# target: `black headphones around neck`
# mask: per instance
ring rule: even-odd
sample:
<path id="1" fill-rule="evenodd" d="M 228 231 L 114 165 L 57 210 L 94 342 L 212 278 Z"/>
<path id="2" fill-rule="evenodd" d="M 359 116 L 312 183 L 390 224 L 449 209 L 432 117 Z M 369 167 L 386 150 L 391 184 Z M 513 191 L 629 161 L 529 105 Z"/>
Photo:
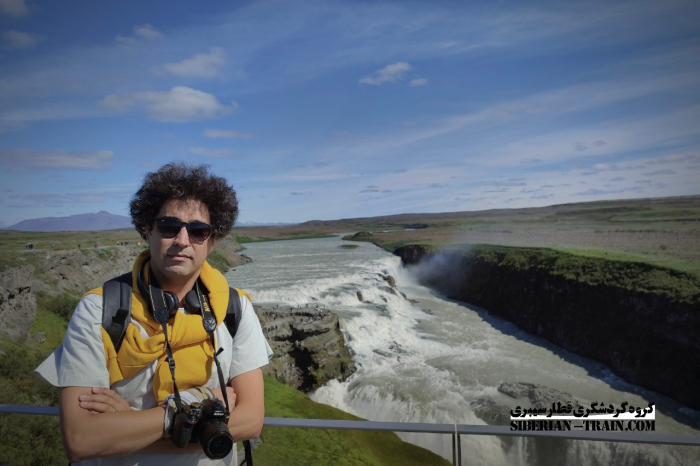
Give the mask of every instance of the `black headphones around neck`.
<path id="1" fill-rule="evenodd" d="M 169 291 L 163 291 L 157 281 L 151 269 L 149 271 L 149 285 L 146 285 L 143 279 L 143 270 L 148 260 L 147 258 L 137 275 L 137 285 L 140 293 L 148 303 L 148 309 L 152 316 L 161 324 L 172 318 L 177 314 L 179 307 L 179 300 L 176 294 Z M 193 289 L 188 292 L 185 297 L 185 308 L 188 312 L 196 314 L 201 314 L 201 305 L 199 293 L 206 293 L 206 289 L 199 278 L 198 278 Z"/>

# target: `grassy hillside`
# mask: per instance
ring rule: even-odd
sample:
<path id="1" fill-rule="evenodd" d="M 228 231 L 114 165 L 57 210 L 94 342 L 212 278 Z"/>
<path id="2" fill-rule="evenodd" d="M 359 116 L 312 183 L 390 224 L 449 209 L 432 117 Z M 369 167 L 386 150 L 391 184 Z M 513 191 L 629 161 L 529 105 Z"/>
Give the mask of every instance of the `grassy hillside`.
<path id="1" fill-rule="evenodd" d="M 0 252 L 24 252 L 24 244 L 33 243 L 35 250 L 50 249 L 53 243 L 55 250 L 70 249 L 77 249 L 79 243 L 82 248 L 93 248 L 96 242 L 99 246 L 108 246 L 115 245 L 121 241 L 131 241 L 132 244 L 143 240 L 133 228 L 101 231 L 75 231 L 53 232 L 28 232 L 13 230 L 0 230 Z"/>
<path id="2" fill-rule="evenodd" d="M 615 286 L 642 294 L 650 293 L 670 297 L 679 302 L 700 303 L 700 281 L 692 274 L 637 261 L 629 261 L 623 257 L 607 258 L 593 257 L 543 248 L 520 248 L 497 246 L 477 245 L 468 254 L 472 260 L 477 258 L 515 270 L 539 269 L 572 280 L 591 285 L 602 285 Z"/>
<path id="3" fill-rule="evenodd" d="M 41 259 L 46 256 L 45 251 L 59 252 L 64 251 L 78 251 L 80 245 L 80 252 L 85 255 L 87 260 L 91 260 L 96 257 L 109 262 L 119 250 L 130 249 L 140 251 L 148 246 L 134 229 L 123 229 L 118 230 L 87 232 L 27 232 L 0 230 L 0 271 L 7 268 L 28 265 L 34 265 L 41 269 Z M 231 235 L 218 241 L 216 246 L 208 258 L 210 265 L 224 273 L 232 267 L 239 265 L 242 260 L 234 254 L 242 249 Z M 35 246 L 31 251 L 24 246 L 30 243 Z M 128 246 L 123 244 L 128 241 L 130 242 Z M 39 274 L 46 271 L 39 270 Z"/>
<path id="4" fill-rule="evenodd" d="M 370 241 L 390 251 L 404 244 L 421 244 L 438 248 L 444 246 L 476 243 L 527 247 L 541 247 L 557 249 L 579 255 L 623 258 L 631 261 L 648 262 L 661 266 L 700 274 L 700 196 L 591 202 L 522 209 L 501 209 L 488 211 L 409 214 L 328 221 L 313 221 L 294 226 L 258 228 L 236 228 L 236 235 L 277 239 L 289 238 L 292 233 L 305 232 L 365 232 L 365 237 L 356 239 Z"/>
<path id="5" fill-rule="evenodd" d="M 39 416 L 2 414 L 0 418 L 0 463 L 15 466 L 33 466 L 63 464 L 67 463 L 62 450 L 58 418 L 53 416 Z M 58 406 L 58 391 L 52 387 L 41 382 L 32 376 L 32 372 L 50 352 L 37 347 L 37 345 L 25 345 L 5 338 L 0 344 L 0 348 L 4 353 L 0 360 L 0 404 L 16 404 L 50 406 Z"/>

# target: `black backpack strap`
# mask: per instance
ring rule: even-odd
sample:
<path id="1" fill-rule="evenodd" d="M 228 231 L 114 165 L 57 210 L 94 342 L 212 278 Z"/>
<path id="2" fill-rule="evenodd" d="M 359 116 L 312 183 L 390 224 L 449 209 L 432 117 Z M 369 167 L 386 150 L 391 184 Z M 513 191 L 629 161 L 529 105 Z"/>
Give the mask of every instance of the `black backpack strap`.
<path id="1" fill-rule="evenodd" d="M 240 302 L 240 297 L 238 292 L 235 288 L 229 287 L 229 298 L 227 312 L 225 319 L 225 323 L 232 338 L 235 336 L 242 316 L 242 310 Z"/>
<path id="2" fill-rule="evenodd" d="M 229 287 L 229 298 L 225 323 L 232 338 L 235 337 L 242 315 L 242 310 L 240 302 L 240 296 L 238 292 L 235 288 Z M 243 441 L 245 458 L 240 464 L 241 465 L 253 466 L 251 442 L 248 440 Z"/>
<path id="3" fill-rule="evenodd" d="M 132 285 L 132 273 L 128 272 L 120 276 L 105 282 L 103 286 L 103 302 L 102 325 L 110 337 L 116 352 L 118 353 L 130 321 L 131 311 Z"/>

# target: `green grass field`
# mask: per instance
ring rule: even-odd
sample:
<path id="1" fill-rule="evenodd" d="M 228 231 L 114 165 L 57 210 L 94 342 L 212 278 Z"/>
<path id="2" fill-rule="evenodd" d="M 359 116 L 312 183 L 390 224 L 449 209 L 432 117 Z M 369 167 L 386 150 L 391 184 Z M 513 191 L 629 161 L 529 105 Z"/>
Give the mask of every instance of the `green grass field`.
<path id="1" fill-rule="evenodd" d="M 367 219 L 356 219 L 352 221 L 360 232 L 345 238 L 360 241 L 369 241 L 391 252 L 401 245 L 418 244 L 434 249 L 470 244 L 487 244 L 507 246 L 545 248 L 577 255 L 619 261 L 647 263 L 694 274 L 700 278 L 700 196 L 572 204 L 539 208 L 434 214 L 415 214 Z M 402 228 L 410 222 L 422 222 L 427 228 L 411 229 Z M 350 230 L 348 221 L 344 221 L 343 227 Z"/>

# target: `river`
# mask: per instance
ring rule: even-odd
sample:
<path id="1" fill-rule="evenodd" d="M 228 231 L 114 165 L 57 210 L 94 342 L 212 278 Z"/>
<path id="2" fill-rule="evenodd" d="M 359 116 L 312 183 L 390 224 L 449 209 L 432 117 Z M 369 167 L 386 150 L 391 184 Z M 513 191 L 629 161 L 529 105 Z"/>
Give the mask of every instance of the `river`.
<path id="1" fill-rule="evenodd" d="M 447 299 L 416 283 L 415 273 L 401 265 L 400 259 L 369 243 L 348 243 L 336 237 L 331 238 L 247 244 L 245 253 L 254 261 L 226 274 L 230 283 L 251 293 L 254 302 L 314 308 L 318 305 L 338 313 L 346 340 L 353 351 L 359 371 L 344 383 L 334 381 L 314 392 L 311 398 L 370 420 L 473 424 L 486 424 L 476 415 L 471 403 L 489 400 L 513 408 L 520 403 L 496 390 L 502 382 L 520 382 L 536 384 L 569 393 L 586 406 L 592 402 L 619 405 L 626 400 L 630 405 L 646 407 L 651 402 L 657 403 L 656 433 L 700 435 L 700 414 L 662 395 L 625 382 L 603 365 L 564 350 L 476 307 Z M 700 464 L 700 447 L 661 446 L 619 443 L 498 438 L 493 436 L 462 436 L 463 462 L 470 465 L 592 465 L 677 465 Z M 452 455 L 451 435 L 399 434 L 402 439 L 429 449 L 449 459 Z M 382 276 L 390 275 L 395 279 L 397 294 Z M 356 249 L 343 249 L 342 244 L 358 245 Z"/>

